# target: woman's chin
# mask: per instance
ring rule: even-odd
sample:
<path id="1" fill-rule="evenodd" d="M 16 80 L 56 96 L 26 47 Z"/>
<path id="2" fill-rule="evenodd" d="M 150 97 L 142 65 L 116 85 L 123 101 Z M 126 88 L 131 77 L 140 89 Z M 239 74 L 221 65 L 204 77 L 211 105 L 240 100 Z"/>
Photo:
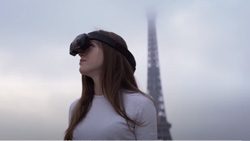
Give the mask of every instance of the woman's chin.
<path id="1" fill-rule="evenodd" d="M 79 72 L 83 75 L 85 75 L 90 77 L 91 76 L 90 73 L 91 75 L 90 71 L 89 71 L 85 69 L 80 67 L 79 70 Z"/>
<path id="2" fill-rule="evenodd" d="M 86 70 L 84 70 L 84 69 L 80 67 L 79 70 L 79 71 L 82 75 L 86 75 Z"/>

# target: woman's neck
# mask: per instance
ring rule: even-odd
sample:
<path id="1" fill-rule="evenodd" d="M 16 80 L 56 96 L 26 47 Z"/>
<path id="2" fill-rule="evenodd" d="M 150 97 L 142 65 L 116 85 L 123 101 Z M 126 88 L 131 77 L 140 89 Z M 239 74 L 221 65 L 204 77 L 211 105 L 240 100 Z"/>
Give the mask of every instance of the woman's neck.
<path id="1" fill-rule="evenodd" d="M 102 87 L 100 79 L 100 77 L 96 76 L 97 77 L 92 77 L 92 78 L 94 82 L 94 87 L 95 95 L 103 95 Z"/>

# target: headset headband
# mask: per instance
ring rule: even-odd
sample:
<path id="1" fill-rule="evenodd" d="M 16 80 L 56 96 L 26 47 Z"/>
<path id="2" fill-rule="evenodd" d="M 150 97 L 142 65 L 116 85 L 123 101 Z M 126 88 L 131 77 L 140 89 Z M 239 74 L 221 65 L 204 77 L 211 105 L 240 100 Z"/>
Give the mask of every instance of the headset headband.
<path id="1" fill-rule="evenodd" d="M 116 41 L 111 38 L 106 36 L 98 31 L 93 31 L 95 32 L 91 32 L 87 34 L 90 40 L 97 40 L 103 42 L 107 44 L 111 47 L 123 54 L 128 60 L 132 67 L 135 72 L 136 68 L 136 62 L 133 55 L 132 54 L 128 49 Z"/>

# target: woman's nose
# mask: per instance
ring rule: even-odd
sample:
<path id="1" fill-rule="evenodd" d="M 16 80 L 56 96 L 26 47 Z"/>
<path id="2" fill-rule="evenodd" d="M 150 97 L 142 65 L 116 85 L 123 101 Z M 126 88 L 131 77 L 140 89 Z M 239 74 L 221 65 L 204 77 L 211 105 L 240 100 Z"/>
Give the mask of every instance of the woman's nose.
<path id="1" fill-rule="evenodd" d="M 80 56 L 85 56 L 87 54 L 85 52 L 81 52 L 77 54 Z"/>

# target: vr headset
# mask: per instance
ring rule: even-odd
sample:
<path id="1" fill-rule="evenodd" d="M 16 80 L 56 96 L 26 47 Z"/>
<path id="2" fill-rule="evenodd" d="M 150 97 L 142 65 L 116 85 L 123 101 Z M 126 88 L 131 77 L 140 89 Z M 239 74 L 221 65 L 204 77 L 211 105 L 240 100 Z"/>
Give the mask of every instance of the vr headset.
<path id="1" fill-rule="evenodd" d="M 107 44 L 114 49 L 119 52 L 123 54 L 127 59 L 131 65 L 133 69 L 134 72 L 136 68 L 136 62 L 133 55 L 132 54 L 126 47 L 122 46 L 122 45 L 111 38 L 105 35 L 98 31 L 94 31 L 87 34 L 86 33 L 78 35 L 73 41 L 70 46 L 70 55 L 74 56 L 85 51 L 90 47 L 90 40 L 97 40 Z"/>

